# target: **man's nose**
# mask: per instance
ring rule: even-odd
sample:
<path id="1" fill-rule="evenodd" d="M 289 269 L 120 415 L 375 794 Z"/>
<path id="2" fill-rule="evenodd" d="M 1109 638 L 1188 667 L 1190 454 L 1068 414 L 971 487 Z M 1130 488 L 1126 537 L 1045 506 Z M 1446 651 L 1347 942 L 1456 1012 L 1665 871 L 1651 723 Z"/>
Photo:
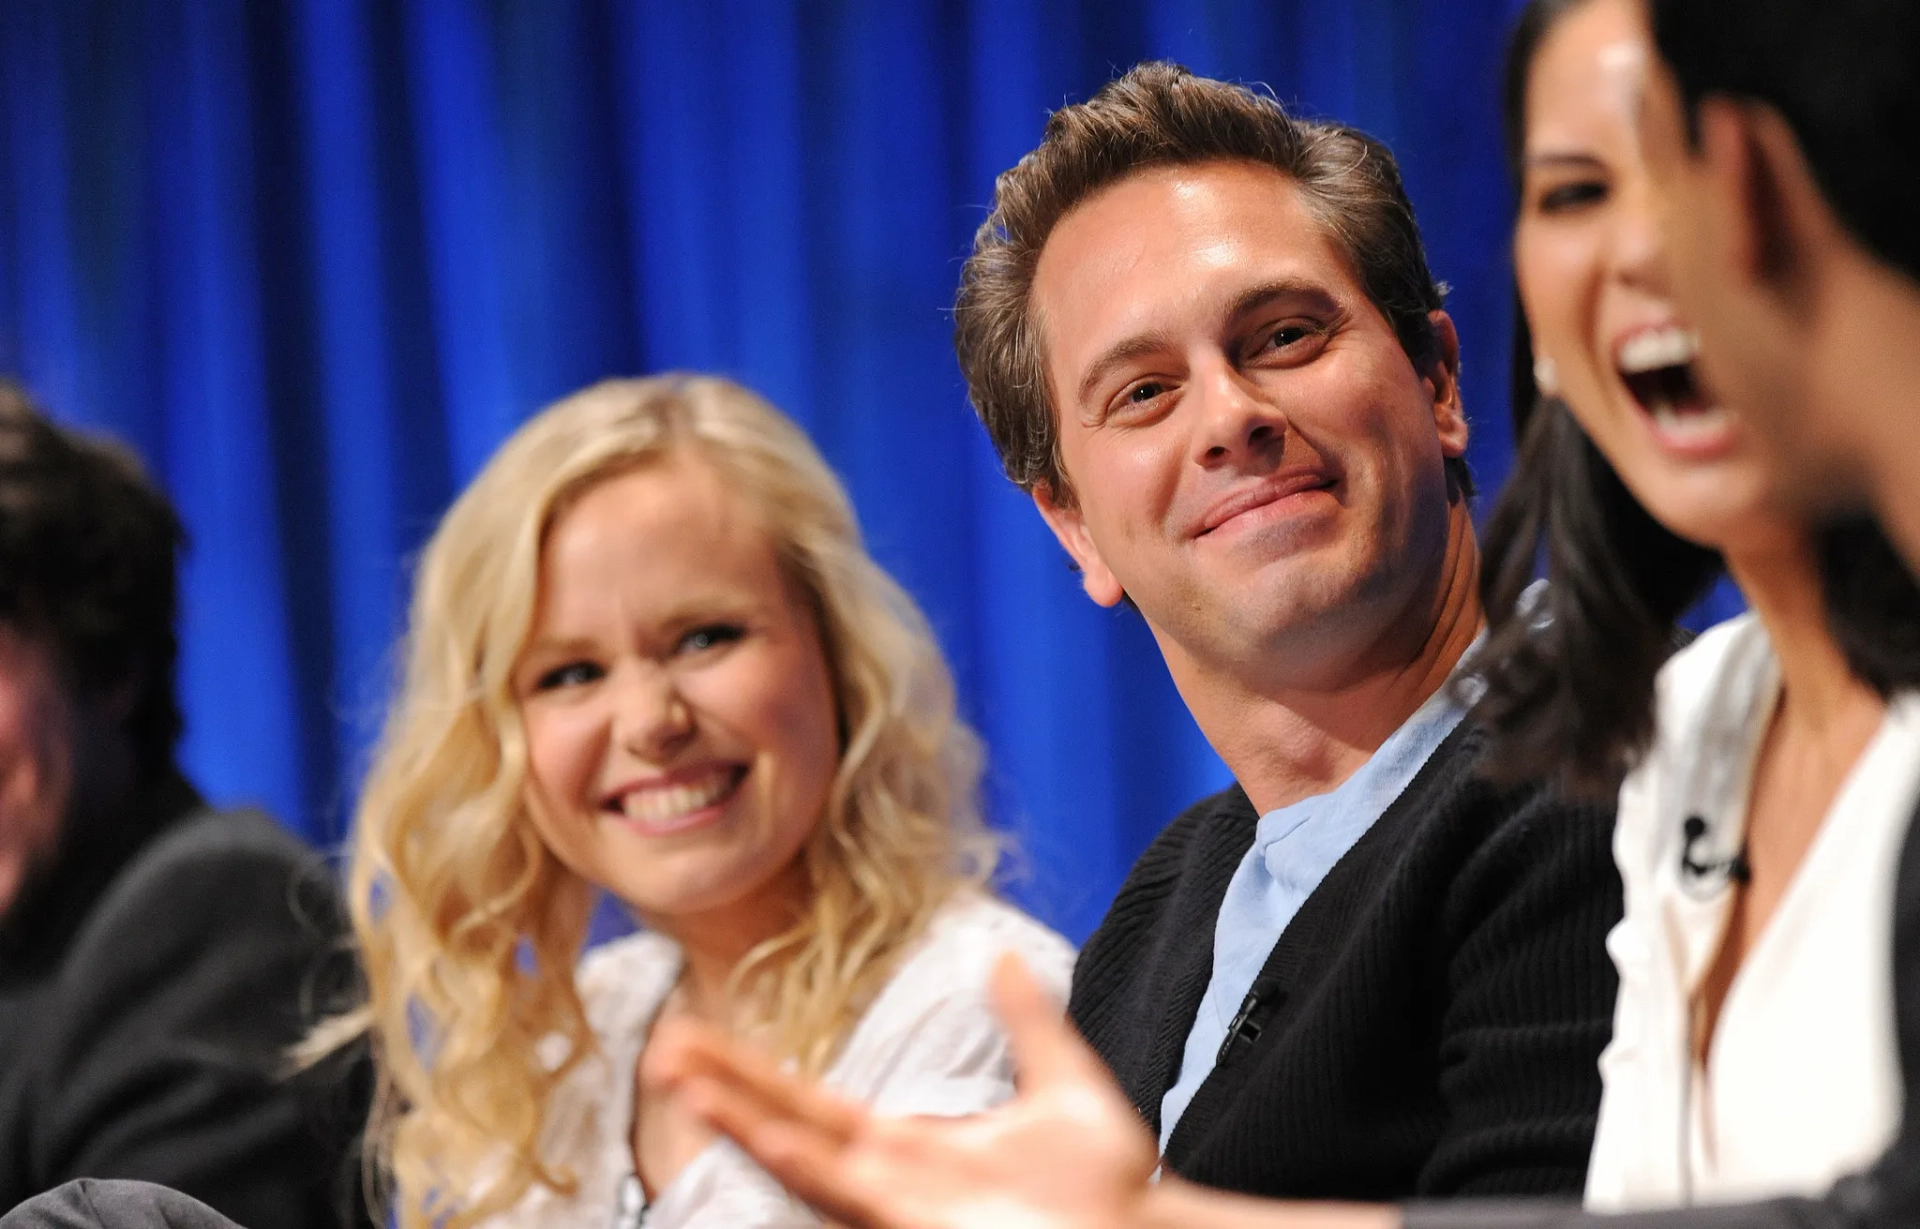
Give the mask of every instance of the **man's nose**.
<path id="1" fill-rule="evenodd" d="M 1224 358 L 1196 365 L 1188 393 L 1198 401 L 1199 421 L 1195 442 L 1195 460 L 1203 465 L 1212 466 L 1268 455 L 1282 446 L 1288 427 L 1287 417 L 1254 383 Z"/>
<path id="2" fill-rule="evenodd" d="M 626 668 L 611 691 L 614 708 L 612 719 L 615 740 L 627 751 L 649 762 L 659 763 L 684 744 L 694 731 L 693 711 L 670 668 L 650 663 Z"/>

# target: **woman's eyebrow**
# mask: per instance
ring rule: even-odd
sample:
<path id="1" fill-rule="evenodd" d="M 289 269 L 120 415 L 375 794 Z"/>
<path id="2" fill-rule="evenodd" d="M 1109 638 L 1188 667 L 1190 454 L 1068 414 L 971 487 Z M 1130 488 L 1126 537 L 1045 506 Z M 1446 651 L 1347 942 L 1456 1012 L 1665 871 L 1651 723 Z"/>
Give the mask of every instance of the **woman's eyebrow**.
<path id="1" fill-rule="evenodd" d="M 528 641 L 520 656 L 522 662 L 530 660 L 537 656 L 544 657 L 579 654 L 591 651 L 595 647 L 593 641 L 587 637 L 575 635 L 562 637 L 540 636 Z"/>

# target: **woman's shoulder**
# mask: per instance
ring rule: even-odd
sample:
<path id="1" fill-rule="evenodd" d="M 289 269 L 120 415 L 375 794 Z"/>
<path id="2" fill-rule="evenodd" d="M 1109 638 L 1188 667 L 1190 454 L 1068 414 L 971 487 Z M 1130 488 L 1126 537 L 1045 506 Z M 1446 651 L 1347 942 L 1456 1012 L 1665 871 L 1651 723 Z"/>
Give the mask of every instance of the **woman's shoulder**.
<path id="1" fill-rule="evenodd" d="M 925 1027 L 938 1017 L 951 1026 L 963 1019 L 993 1020 L 989 989 L 991 973 L 1003 954 L 1010 952 L 1020 957 L 1046 990 L 1064 1002 L 1070 984 L 1075 950 L 1064 938 L 1024 912 L 984 892 L 969 888 L 940 907 L 923 934 L 907 951 L 863 1017 L 863 1027 L 885 1032 L 894 1027 Z"/>
<path id="2" fill-rule="evenodd" d="M 1905 690 L 1894 695 L 1888 700 L 1885 721 L 1888 728 L 1898 732 L 1905 737 L 1920 737 L 1920 690 Z"/>
<path id="3" fill-rule="evenodd" d="M 956 1114 L 976 1112 L 1004 1100 L 1012 1091 L 1012 1071 L 1004 1031 L 993 1009 L 989 985 L 993 969 L 1004 953 L 1018 954 L 1048 993 L 1064 1004 L 1075 952 L 1067 940 L 1016 908 L 971 889 L 943 904 L 860 1019 L 826 1079 L 844 1094 L 868 1100 L 888 1114 Z"/>
<path id="4" fill-rule="evenodd" d="M 1759 619 L 1750 611 L 1714 625 L 1677 652 L 1660 669 L 1657 681 L 1657 714 L 1664 734 L 1679 718 L 1697 718 L 1707 710 L 1754 689 L 1750 687 L 1729 687 L 1728 682 L 1743 679 L 1760 682 L 1774 670 L 1771 643 Z"/>
<path id="5" fill-rule="evenodd" d="M 1670 658 L 1660 670 L 1656 685 L 1653 745 L 1632 776 L 1660 775 L 1719 756 L 1744 761 L 1754 723 L 1771 712 L 1778 685 L 1778 667 L 1767 632 L 1754 613 L 1748 612 L 1711 627 Z"/>
<path id="6" fill-rule="evenodd" d="M 597 1034 L 620 1033 L 637 1022 L 647 1019 L 665 998 L 679 974 L 681 958 L 678 946 L 660 934 L 643 931 L 591 948 L 581 960 L 576 973 L 576 986 L 590 1023 Z"/>
<path id="7" fill-rule="evenodd" d="M 1712 627 L 1670 658 L 1658 675 L 1653 742 L 1623 782 L 1619 795 L 1614 844 L 1616 861 L 1629 884 L 1648 877 L 1668 857 L 1680 835 L 1679 818 L 1710 805 L 1717 808 L 1741 792 L 1751 761 L 1757 722 L 1770 713 L 1779 671 L 1765 628 L 1750 611 Z"/>
<path id="8" fill-rule="evenodd" d="M 935 915 L 922 942 L 901 968 L 918 965 L 930 970 L 965 971 L 983 981 L 1004 952 L 1019 954 L 1047 989 L 1064 996 L 1077 952 L 1063 936 L 1018 908 L 983 891 L 969 889 L 947 902 Z"/>

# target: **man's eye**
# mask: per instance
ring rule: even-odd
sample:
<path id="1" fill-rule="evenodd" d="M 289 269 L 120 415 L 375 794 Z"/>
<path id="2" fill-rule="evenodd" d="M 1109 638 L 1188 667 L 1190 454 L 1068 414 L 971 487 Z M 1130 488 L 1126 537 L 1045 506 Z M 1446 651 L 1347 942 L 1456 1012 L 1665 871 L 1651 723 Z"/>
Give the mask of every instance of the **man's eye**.
<path id="1" fill-rule="evenodd" d="M 1256 334 L 1253 347 L 1245 361 L 1258 363 L 1263 357 L 1284 359 L 1289 362 L 1309 358 L 1317 351 L 1308 344 L 1324 336 L 1325 328 L 1311 321 L 1299 321 L 1280 324 L 1263 335 Z"/>
<path id="2" fill-rule="evenodd" d="M 545 671 L 535 679 L 534 691 L 547 691 L 572 686 L 577 686 L 597 681 L 604 676 L 604 671 L 597 664 L 581 661 L 568 663 Z"/>
<path id="3" fill-rule="evenodd" d="M 1156 407 L 1170 391 L 1169 383 L 1158 380 L 1143 380 L 1126 387 L 1107 406 L 1101 417 L 1106 421 L 1131 424 L 1149 421 L 1160 412 Z"/>
<path id="4" fill-rule="evenodd" d="M 744 628 L 737 625 L 721 623 L 700 626 L 686 633 L 680 640 L 678 647 L 682 653 L 701 653 L 740 640 L 745 634 Z"/>

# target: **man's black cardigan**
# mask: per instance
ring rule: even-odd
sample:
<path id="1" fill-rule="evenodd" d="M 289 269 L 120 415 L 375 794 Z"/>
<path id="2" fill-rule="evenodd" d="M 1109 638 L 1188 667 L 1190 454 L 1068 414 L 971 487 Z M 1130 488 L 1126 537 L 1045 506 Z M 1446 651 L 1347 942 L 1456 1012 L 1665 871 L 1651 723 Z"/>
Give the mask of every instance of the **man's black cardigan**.
<path id="1" fill-rule="evenodd" d="M 1601 1091 L 1596 1059 L 1610 1034 L 1616 977 L 1603 943 L 1623 906 L 1611 849 L 1612 807 L 1569 804 L 1545 786 L 1497 787 L 1478 772 L 1485 735 L 1468 720 L 1445 740 L 1404 792 L 1329 873 L 1286 928 L 1255 984 L 1271 993 L 1193 1099 L 1167 1143 L 1166 1168 L 1205 1185 L 1268 1196 L 1385 1200 L 1422 1196 L 1577 1193 L 1583 1185 Z M 1210 975 L 1217 913 L 1229 879 L 1251 845 L 1258 816 L 1236 786 L 1188 808 L 1143 854 L 1077 963 L 1069 1013 L 1156 1133 L 1162 1096 L 1177 1078 L 1183 1047 Z"/>

